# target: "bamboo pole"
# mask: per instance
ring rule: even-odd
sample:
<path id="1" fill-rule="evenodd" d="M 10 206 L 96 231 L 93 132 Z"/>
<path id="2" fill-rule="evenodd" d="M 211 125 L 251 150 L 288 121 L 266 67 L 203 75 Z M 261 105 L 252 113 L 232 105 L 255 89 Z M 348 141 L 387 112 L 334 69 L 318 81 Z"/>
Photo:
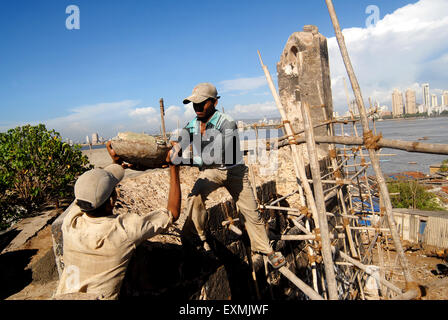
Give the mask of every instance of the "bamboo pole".
<path id="1" fill-rule="evenodd" d="M 374 149 L 369 148 L 368 150 L 379 188 L 384 201 L 387 217 L 396 249 L 403 271 L 406 282 L 409 283 L 413 282 L 414 280 L 409 270 L 407 260 L 404 254 L 403 248 L 396 228 L 390 199 L 386 183 L 380 167 L 378 158 Z M 371 132 L 369 126 L 365 108 L 360 87 L 353 69 L 343 37 L 332 1 L 333 0 L 325 0 L 327 5 L 334 28 L 336 36 L 343 60 L 356 98 L 363 130 L 364 134 Z M 445 149 L 448 153 L 448 144 Z"/>
<path id="2" fill-rule="evenodd" d="M 320 236 L 319 235 L 317 236 L 313 234 L 299 235 L 278 235 L 270 233 L 269 238 L 272 240 L 296 241 L 307 240 L 319 240 Z M 333 235 L 334 234 L 329 234 L 328 238 L 333 240 L 334 239 L 346 239 L 345 234 L 337 234 L 337 236 Z"/>
<path id="3" fill-rule="evenodd" d="M 305 283 L 292 273 L 289 269 L 284 266 L 279 269 L 280 274 L 281 273 L 289 280 L 294 284 L 304 293 L 312 300 L 325 300 L 320 295 Z"/>
<path id="4" fill-rule="evenodd" d="M 317 265 L 314 258 L 316 254 L 311 246 L 307 246 L 308 248 L 308 253 L 312 260 L 311 265 L 312 278 L 313 282 L 313 287 L 315 290 L 315 291 L 319 293 L 318 286 L 318 282 Z M 305 227 L 308 232 L 306 233 L 311 233 L 310 230 L 311 230 L 310 226 L 310 222 L 309 220 L 305 220 Z M 309 243 L 312 244 L 312 242 L 310 239 Z"/>
<path id="5" fill-rule="evenodd" d="M 330 241 L 328 223 L 326 215 L 326 208 L 319 164 L 316 147 L 314 140 L 314 134 L 312 126 L 312 122 L 310 114 L 309 107 L 307 102 L 303 102 L 301 107 L 304 129 L 305 129 L 309 162 L 312 175 L 314 193 L 318 215 L 321 238 L 322 250 L 322 255 L 325 268 L 326 279 L 330 300 L 337 300 L 338 298 L 336 278 L 334 269 L 335 269 L 331 251 L 331 245 Z"/>
<path id="6" fill-rule="evenodd" d="M 370 270 L 367 266 L 356 260 L 352 258 L 346 254 L 342 252 L 339 252 L 340 256 L 344 259 L 351 263 L 366 273 L 372 276 L 382 284 L 397 293 L 401 294 L 402 290 L 394 285 L 388 281 L 378 276 L 377 274 L 370 272 Z"/>
<path id="7" fill-rule="evenodd" d="M 162 97 L 160 100 L 160 108 L 161 118 L 162 134 L 165 144 L 168 144 L 168 140 L 167 139 L 165 125 L 164 117 L 165 113 L 164 108 L 164 102 Z"/>
<path id="8" fill-rule="evenodd" d="M 352 234 L 346 223 L 345 226 L 345 230 L 347 237 L 349 245 L 350 251 L 353 257 L 358 257 L 354 245 L 353 241 Z M 347 212 L 343 195 L 341 188 L 338 188 L 337 191 L 338 198 L 344 214 L 347 214 Z M 332 156 L 330 156 L 331 165 L 334 175 L 338 169 L 337 159 Z M 333 124 L 329 124 L 327 127 L 327 135 L 333 135 Z M 336 149 L 334 144 L 329 144 L 329 153 L 336 153 Z M 327 116 L 326 112 L 324 108 L 322 108 L 322 111 L 324 119 L 327 120 Z M 338 178 L 334 183 L 339 183 L 342 181 Z M 346 247 L 346 243 L 344 240 L 344 248 Z M 352 183 L 350 179 L 348 184 Z M 346 180 L 341 180 L 344 181 Z"/>
<path id="9" fill-rule="evenodd" d="M 297 190 L 287 195 L 277 199 L 270 203 L 269 205 L 273 206 L 275 204 L 283 200 L 284 200 L 289 197 L 297 193 L 299 191 Z"/>
<path id="10" fill-rule="evenodd" d="M 378 140 L 377 144 L 379 148 L 387 148 L 407 151 L 408 152 L 413 152 L 435 154 L 440 154 L 444 155 L 448 154 L 448 144 L 436 144 L 417 142 L 396 140 L 392 139 L 382 138 Z M 329 143 L 360 146 L 364 145 L 364 141 L 362 137 L 342 136 L 315 136 L 316 143 Z M 299 137 L 295 139 L 297 144 L 306 143 L 305 137 Z M 285 139 L 278 142 L 278 147 L 286 146 L 289 142 Z M 383 154 L 380 156 L 384 156 L 387 154 Z"/>

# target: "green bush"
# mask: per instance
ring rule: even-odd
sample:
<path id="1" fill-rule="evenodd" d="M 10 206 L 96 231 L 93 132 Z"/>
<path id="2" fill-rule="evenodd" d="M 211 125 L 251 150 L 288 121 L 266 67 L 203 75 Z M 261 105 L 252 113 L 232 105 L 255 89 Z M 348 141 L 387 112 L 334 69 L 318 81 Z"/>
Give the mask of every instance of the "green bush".
<path id="1" fill-rule="evenodd" d="M 440 170 L 438 171 L 444 172 L 448 172 L 448 159 L 444 160 L 443 160 L 441 164 Z"/>
<path id="2" fill-rule="evenodd" d="M 11 222 L 29 214 L 41 206 L 50 202 L 58 203 L 58 199 L 71 196 L 73 192 L 72 183 L 78 175 L 91 168 L 87 157 L 83 156 L 79 146 L 73 147 L 62 141 L 59 133 L 53 130 L 48 131 L 43 123 L 36 126 L 27 125 L 10 130 L 5 133 L 0 133 L 0 230 L 9 226 Z"/>
<path id="3" fill-rule="evenodd" d="M 389 181 L 387 182 L 389 193 L 399 193 L 399 195 L 392 195 L 391 198 L 392 206 L 395 208 L 408 208 L 433 211 L 436 210 L 444 210 L 436 203 L 436 196 L 431 193 L 426 191 L 425 188 L 416 181 L 405 181 L 407 182 L 399 181 Z"/>

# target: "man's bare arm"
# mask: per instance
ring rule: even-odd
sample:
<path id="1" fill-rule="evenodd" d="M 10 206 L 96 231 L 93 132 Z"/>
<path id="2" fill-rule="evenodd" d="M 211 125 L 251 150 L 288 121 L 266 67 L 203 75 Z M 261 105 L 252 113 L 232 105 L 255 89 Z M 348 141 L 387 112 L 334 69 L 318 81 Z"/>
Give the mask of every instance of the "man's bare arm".
<path id="1" fill-rule="evenodd" d="M 173 161 L 176 156 L 176 152 L 178 148 L 177 149 L 175 145 L 167 154 L 166 160 L 169 164 L 170 178 L 170 187 L 169 191 L 167 208 L 173 216 L 173 222 L 177 220 L 180 214 L 181 206 L 181 193 L 179 173 L 179 166 L 173 165 Z"/>

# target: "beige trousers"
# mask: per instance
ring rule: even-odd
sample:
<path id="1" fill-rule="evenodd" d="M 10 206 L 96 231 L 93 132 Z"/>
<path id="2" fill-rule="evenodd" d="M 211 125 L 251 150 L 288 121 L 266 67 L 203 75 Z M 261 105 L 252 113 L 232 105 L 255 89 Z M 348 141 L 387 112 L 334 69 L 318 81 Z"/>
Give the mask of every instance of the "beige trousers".
<path id="1" fill-rule="evenodd" d="M 245 226 L 250 239 L 252 250 L 266 254 L 272 252 L 264 222 L 259 213 L 257 204 L 248 176 L 248 169 L 246 165 L 242 164 L 227 170 L 211 169 L 206 169 L 201 171 L 195 184 L 191 192 L 188 197 L 188 216 L 184 226 L 183 232 L 186 237 L 192 234 L 197 234 L 202 241 L 206 239 L 204 230 L 207 214 L 204 202 L 207 198 L 209 194 L 220 187 L 225 187 L 229 192 L 233 198 L 243 217 Z"/>

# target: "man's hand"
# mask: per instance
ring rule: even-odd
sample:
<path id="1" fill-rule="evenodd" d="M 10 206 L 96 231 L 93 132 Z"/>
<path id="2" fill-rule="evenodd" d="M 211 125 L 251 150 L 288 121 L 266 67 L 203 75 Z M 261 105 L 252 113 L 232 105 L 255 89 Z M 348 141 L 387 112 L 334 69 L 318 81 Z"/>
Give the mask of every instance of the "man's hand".
<path id="1" fill-rule="evenodd" d="M 106 147 L 110 156 L 112 159 L 113 163 L 121 165 L 124 169 L 128 168 L 132 168 L 133 166 L 134 165 L 123 162 L 123 159 L 120 158 L 112 148 L 111 144 L 111 140 L 106 143 Z"/>
<path id="2" fill-rule="evenodd" d="M 172 148 L 167 152 L 167 155 L 165 161 L 170 165 L 174 165 L 176 159 L 181 148 L 179 144 L 177 142 L 171 141 Z"/>

